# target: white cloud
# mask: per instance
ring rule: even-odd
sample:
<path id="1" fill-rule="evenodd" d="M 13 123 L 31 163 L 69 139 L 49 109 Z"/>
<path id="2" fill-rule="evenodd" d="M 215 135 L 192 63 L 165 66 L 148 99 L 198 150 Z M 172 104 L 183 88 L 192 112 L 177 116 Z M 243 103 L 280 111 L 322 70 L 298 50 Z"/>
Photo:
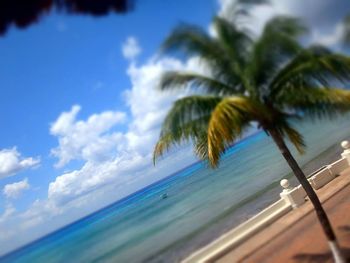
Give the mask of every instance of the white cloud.
<path id="1" fill-rule="evenodd" d="M 171 103 L 175 98 L 172 94 L 162 93 L 156 90 L 160 73 L 167 69 L 179 69 L 185 66 L 181 62 L 175 59 L 167 58 L 159 60 L 151 59 L 147 64 L 137 67 L 132 64 L 127 71 L 132 83 L 132 88 L 125 92 L 127 103 L 130 108 L 132 115 L 132 121 L 129 126 L 129 130 L 126 135 L 128 142 L 128 146 L 129 150 L 139 151 L 144 154 L 150 152 L 155 142 L 159 132 L 159 126 Z"/>
<path id="2" fill-rule="evenodd" d="M 296 17 L 299 17 L 311 30 L 309 39 L 307 39 L 307 43 L 318 43 L 333 48 L 338 47 L 342 39 L 343 27 L 341 19 L 347 11 L 350 6 L 350 4 L 340 0 L 327 0 L 323 1 L 313 0 L 306 1 L 302 0 L 295 0 L 291 1 L 287 0 L 271 0 L 270 5 L 256 5 L 250 8 L 249 11 L 251 15 L 247 20 L 247 24 L 253 33 L 254 32 L 257 36 L 261 33 L 264 25 L 271 17 L 278 15 L 284 15 Z M 232 4 L 238 2 L 235 0 L 218 0 L 219 6 L 219 15 L 227 18 L 232 20 L 232 16 L 229 11 Z M 210 34 L 215 36 L 215 31 L 212 26 L 209 26 L 209 30 Z"/>
<path id="3" fill-rule="evenodd" d="M 88 161 L 81 169 L 70 172 L 57 177 L 54 181 L 50 183 L 48 191 L 48 198 L 57 205 L 65 204 L 73 199 L 89 193 L 107 184 L 116 183 L 120 186 L 128 184 L 137 178 L 134 173 L 135 167 L 142 169 L 145 165 L 145 159 L 138 155 L 130 156 L 132 155 L 125 155 L 122 157 L 116 158 L 113 160 L 100 163 L 93 163 Z"/>
<path id="4" fill-rule="evenodd" d="M 128 37 L 126 41 L 123 43 L 122 48 L 122 52 L 123 56 L 127 59 L 131 59 L 131 60 L 137 57 L 141 52 L 142 51 L 136 39 L 137 38 L 130 36 L 132 37 Z"/>
<path id="5" fill-rule="evenodd" d="M 27 210 L 23 213 L 17 215 L 17 218 L 18 217 L 24 221 L 21 225 L 20 228 L 23 230 L 30 228 L 39 224 L 46 220 L 47 220 L 53 217 L 53 216 L 61 214 L 63 210 L 58 208 L 49 200 L 35 200 L 31 205 L 28 210 Z"/>
<path id="6" fill-rule="evenodd" d="M 4 221 L 15 213 L 16 211 L 15 207 L 10 203 L 7 203 L 5 207 L 5 208 L 4 212 L 0 215 L 0 223 Z"/>
<path id="7" fill-rule="evenodd" d="M 4 241 L 6 241 L 10 238 L 16 237 L 15 236 L 17 232 L 18 234 L 18 228 L 16 224 L 15 223 L 16 227 L 13 227 L 13 225 L 11 225 L 13 216 L 16 214 L 16 210 L 14 206 L 10 203 L 6 203 L 4 210 L 0 216 L 0 230 L 1 234 L 0 237 L 0 241 L 2 245 L 2 247 L 4 247 L 10 244 Z"/>
<path id="8" fill-rule="evenodd" d="M 123 133 L 111 130 L 114 126 L 114 122 L 109 118 L 108 122 L 102 118 L 102 114 L 95 114 L 89 117 L 87 121 L 77 121 L 76 117 L 80 110 L 80 106 L 73 106 L 70 112 L 65 112 L 51 125 L 51 133 L 59 138 L 59 147 L 53 150 L 54 155 L 59 158 L 58 166 L 63 166 L 73 159 L 82 159 L 86 161 L 82 168 L 60 175 L 49 185 L 48 198 L 55 204 L 59 206 L 79 197 L 91 194 L 101 187 L 113 184 L 117 187 L 124 187 L 128 189 L 124 194 L 130 193 L 131 189 L 137 189 L 145 185 L 173 172 L 172 167 L 180 168 L 179 162 L 175 163 L 168 167 L 165 166 L 161 169 L 162 173 L 157 176 L 153 174 L 160 172 L 152 166 L 152 151 L 158 137 L 161 123 L 172 102 L 187 93 L 187 90 L 176 94 L 160 92 L 156 89 L 161 73 L 166 70 L 178 70 L 183 69 L 195 71 L 205 70 L 200 64 L 198 58 L 192 58 L 185 63 L 173 58 L 151 58 L 147 63 L 138 67 L 131 63 L 127 72 L 131 80 L 132 88 L 125 92 L 125 98 L 131 112 L 131 119 L 128 124 L 128 130 Z M 189 157 L 185 162 L 188 164 L 195 159 Z M 99 158 L 95 156 L 106 156 L 106 158 Z"/>
<path id="9" fill-rule="evenodd" d="M 266 22 L 274 16 L 277 15 L 290 15 L 291 10 L 289 7 L 289 3 L 283 0 L 276 1 L 272 0 L 270 4 L 258 4 L 249 6 L 249 16 L 242 20 L 242 18 L 239 22 L 246 27 L 248 27 L 255 35 L 259 35 L 261 33 Z M 221 6 L 220 10 L 219 15 L 224 17 L 229 20 L 235 19 L 230 12 L 230 8 L 232 7 L 232 3 L 234 3 L 237 1 L 227 0 L 221 0 Z"/>
<path id="10" fill-rule="evenodd" d="M 326 46 L 333 47 L 337 46 L 338 45 L 342 42 L 344 34 L 345 34 L 345 27 L 343 23 L 339 22 L 331 32 L 326 32 L 328 33 L 322 32 L 322 33 L 318 30 L 317 29 L 312 32 L 312 42 L 315 42 Z"/>
<path id="11" fill-rule="evenodd" d="M 230 0 L 218 0 L 219 5 L 219 9 L 218 14 L 220 15 L 224 13 L 225 12 L 227 11 L 230 6 L 234 1 Z"/>
<path id="12" fill-rule="evenodd" d="M 78 114 L 81 109 L 80 105 L 74 105 L 69 112 L 63 112 L 51 126 L 50 130 L 51 134 L 58 137 L 59 142 L 59 146 L 51 151 L 59 160 L 56 167 L 62 167 L 74 159 L 80 159 L 88 161 L 99 161 L 107 159 L 111 153 L 117 150 L 119 144 L 122 143 L 122 134 L 119 132 L 109 132 L 118 124 L 123 123 L 126 117 L 126 114 L 118 111 L 107 111 L 97 114 L 91 115 L 86 121 L 80 120 L 76 120 Z"/>
<path id="13" fill-rule="evenodd" d="M 27 177 L 24 180 L 10 184 L 5 185 L 3 189 L 3 194 L 8 198 L 12 198 L 14 199 L 19 197 L 23 191 L 28 190 L 30 187 Z"/>
<path id="14" fill-rule="evenodd" d="M 11 176 L 23 170 L 35 167 L 40 163 L 40 159 L 38 158 L 31 158 L 33 157 L 25 158 L 21 158 L 21 154 L 17 151 L 16 147 L 12 147 L 14 148 L 0 150 L 0 179 L 3 178 Z"/>

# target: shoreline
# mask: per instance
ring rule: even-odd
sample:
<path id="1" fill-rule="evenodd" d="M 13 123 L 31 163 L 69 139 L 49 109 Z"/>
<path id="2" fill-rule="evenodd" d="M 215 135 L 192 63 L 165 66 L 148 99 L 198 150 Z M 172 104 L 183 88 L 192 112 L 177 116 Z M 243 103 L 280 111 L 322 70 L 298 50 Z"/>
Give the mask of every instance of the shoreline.
<path id="1" fill-rule="evenodd" d="M 165 258 L 170 262 L 178 262 L 184 259 L 197 250 L 213 241 L 230 230 L 231 230 L 243 222 L 257 214 L 279 199 L 279 194 L 281 191 L 280 180 L 278 180 L 273 182 L 263 189 L 243 200 L 222 213 L 205 225 L 195 231 L 154 254 L 141 262 L 158 262 Z M 338 142 L 325 150 L 302 166 L 304 173 L 308 175 L 326 164 L 332 163 L 338 159 L 342 150 L 339 146 Z M 292 172 L 282 175 L 280 179 L 286 178 L 290 181 L 291 185 L 298 185 L 297 181 Z"/>
<path id="2" fill-rule="evenodd" d="M 221 193 L 220 198 L 216 200 L 221 202 L 220 210 L 216 208 L 216 203 L 201 201 L 201 204 L 209 204 L 204 211 L 215 211 L 215 213 L 204 213 L 205 224 L 199 224 L 193 223 L 190 231 L 183 231 L 184 235 L 177 235 L 177 230 L 173 228 L 173 232 L 168 233 L 165 237 L 163 231 L 156 235 L 149 231 L 150 238 L 161 240 L 171 240 L 171 242 L 163 243 L 149 249 L 143 249 L 143 253 L 139 253 L 142 257 L 137 254 L 131 252 L 134 248 L 133 244 L 125 250 L 121 250 L 123 243 L 116 245 L 112 256 L 116 259 L 122 257 L 126 259 L 130 256 L 137 258 L 134 262 L 178 262 L 187 257 L 195 251 L 211 242 L 261 211 L 271 204 L 275 202 L 281 191 L 279 184 L 281 178 L 294 178 L 287 168 L 280 165 L 275 165 L 273 170 L 265 169 L 264 173 L 260 172 L 260 176 L 249 179 L 250 173 L 243 174 L 239 177 L 244 170 L 239 170 L 238 166 L 231 167 L 232 162 L 231 157 L 237 163 L 244 166 L 248 162 L 252 160 L 249 154 L 251 149 L 255 147 L 266 147 L 270 145 L 266 136 L 259 136 L 258 132 L 250 137 L 258 136 L 233 152 L 223 164 L 224 169 L 222 175 L 234 180 L 222 182 L 231 182 L 230 191 L 225 191 Z M 167 202 L 159 202 L 159 193 L 155 190 L 155 198 L 150 198 L 151 201 L 143 208 L 148 207 L 155 201 L 161 205 L 156 209 L 163 209 L 165 204 L 177 204 L 181 196 L 191 193 L 188 187 L 198 183 L 204 178 L 209 178 L 208 180 L 204 180 L 205 184 L 201 183 L 198 189 L 202 189 L 204 185 L 210 190 L 203 192 L 209 194 L 214 190 L 210 185 L 214 178 L 209 179 L 212 172 L 203 171 L 195 172 L 188 180 L 187 175 L 177 176 L 172 176 L 169 185 L 174 193 L 182 193 L 179 195 L 174 195 L 175 199 L 169 198 Z M 339 158 L 340 151 L 338 142 L 348 135 L 343 133 L 333 145 L 329 143 L 325 145 L 321 143 L 319 147 L 312 149 L 308 157 L 303 157 L 300 162 L 305 173 L 309 174 L 324 164 L 329 163 Z M 268 162 L 267 164 L 274 165 L 274 160 L 265 156 L 277 156 L 274 148 L 269 146 L 265 152 L 256 155 L 260 163 Z M 24 257 L 32 258 L 31 252 L 41 249 L 40 241 L 46 237 L 26 245 L 29 250 Z M 148 248 L 152 246 L 148 241 L 140 241 L 136 235 L 133 235 L 130 242 L 137 244 L 143 244 Z M 242 181 L 247 190 L 239 192 L 240 182 L 241 178 L 249 178 Z M 215 189 L 220 192 L 222 187 L 228 184 L 217 183 Z M 85 221 L 93 220 L 95 213 L 85 218 Z M 113 230 L 118 228 L 118 223 L 111 223 L 109 227 L 116 226 Z M 82 235 L 90 231 L 83 231 L 83 227 L 78 229 Z M 239 154 L 247 155 L 249 158 L 238 158 Z M 199 194 L 196 199 L 203 200 L 207 200 L 204 195 L 202 199 Z M 194 163 L 190 167 L 195 170 L 198 163 Z M 182 192 L 178 190 L 184 186 L 187 191 Z M 66 249 L 66 245 L 62 243 L 60 249 Z M 232 170 L 238 177 L 231 177 Z M 184 210 L 182 208 L 176 210 L 181 214 Z M 113 210 L 113 205 L 107 208 L 107 210 Z M 60 250 L 47 249 L 48 252 Z M 89 246 L 93 246 L 97 245 L 90 242 Z M 31 244 L 38 247 L 31 249 Z M 76 258 L 83 258 L 78 253 Z M 165 221 L 171 225 L 173 221 Z M 133 194 L 131 199 L 137 199 Z M 153 216 L 153 221 L 158 219 Z M 60 243 L 60 237 L 56 239 Z M 43 245 L 50 245 L 50 240 L 48 243 Z M 62 229 L 56 232 L 61 233 Z M 271 171 L 272 176 L 268 176 Z M 129 212 L 134 213 L 134 209 Z M 258 181 L 249 181 L 252 179 Z M 235 186 L 238 182 L 238 188 Z M 90 225 L 88 221 L 86 226 Z M 70 231 L 71 234 L 76 231 Z M 280 164 L 281 160 L 277 159 Z M 161 186 L 163 182 L 159 182 Z M 256 189 L 252 191 L 248 189 Z M 139 191 L 136 195 L 140 195 Z M 187 220 L 185 216 L 183 220 Z M 252 172 L 257 171 L 253 169 Z"/>

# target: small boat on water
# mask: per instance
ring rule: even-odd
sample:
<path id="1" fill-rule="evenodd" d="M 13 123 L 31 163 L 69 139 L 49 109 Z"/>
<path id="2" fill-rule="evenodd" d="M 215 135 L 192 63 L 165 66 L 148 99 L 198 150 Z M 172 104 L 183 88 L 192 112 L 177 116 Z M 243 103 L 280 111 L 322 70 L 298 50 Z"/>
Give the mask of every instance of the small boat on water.
<path id="1" fill-rule="evenodd" d="M 165 199 L 169 196 L 168 195 L 167 193 L 163 193 L 160 197 L 162 198 L 160 199 Z"/>

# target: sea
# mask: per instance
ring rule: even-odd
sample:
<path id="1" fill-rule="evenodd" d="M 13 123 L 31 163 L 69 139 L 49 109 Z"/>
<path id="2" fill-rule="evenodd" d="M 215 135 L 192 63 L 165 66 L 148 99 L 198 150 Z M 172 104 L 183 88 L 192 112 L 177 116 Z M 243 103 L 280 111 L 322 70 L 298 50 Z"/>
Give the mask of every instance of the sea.
<path id="1" fill-rule="evenodd" d="M 223 157 L 219 169 L 211 170 L 206 163 L 198 162 L 94 213 L 8 254 L 0 258 L 0 262 L 42 263 L 71 262 L 115 262 L 119 263 L 156 262 L 179 262 L 194 251 L 210 242 L 228 230 L 238 225 L 277 200 L 282 189 L 279 185 L 280 179 L 289 178 L 293 184 L 297 184 L 288 167 L 271 139 L 263 132 L 256 132 L 230 148 Z M 340 144 L 342 140 L 350 138 L 350 115 L 330 121 L 316 122 L 305 121 L 297 126 L 305 137 L 307 148 L 306 154 L 300 155 L 290 146 L 296 158 L 306 173 L 310 173 L 323 165 L 328 164 L 340 158 L 341 149 Z"/>

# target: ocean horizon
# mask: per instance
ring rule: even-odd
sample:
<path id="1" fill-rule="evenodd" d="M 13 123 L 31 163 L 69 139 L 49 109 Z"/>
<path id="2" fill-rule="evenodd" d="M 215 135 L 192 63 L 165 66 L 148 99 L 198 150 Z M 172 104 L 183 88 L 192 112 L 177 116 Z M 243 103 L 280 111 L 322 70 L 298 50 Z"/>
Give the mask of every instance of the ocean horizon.
<path id="1" fill-rule="evenodd" d="M 263 132 L 256 132 L 242 140 L 227 150 L 221 161 L 220 168 L 212 170 L 203 162 L 196 162 L 95 212 L 0 257 L 0 262 L 64 262 L 68 260 L 76 262 L 177 262 L 192 252 L 255 214 L 279 198 L 278 193 L 282 190 L 279 186 L 279 181 L 283 178 L 291 178 L 291 172 L 270 138 Z M 322 165 L 339 158 L 340 142 L 350 135 L 349 116 L 326 122 L 306 122 L 300 125 L 300 130 L 304 134 L 308 147 L 305 155 L 300 156 L 291 148 L 297 159 L 308 173 Z"/>

